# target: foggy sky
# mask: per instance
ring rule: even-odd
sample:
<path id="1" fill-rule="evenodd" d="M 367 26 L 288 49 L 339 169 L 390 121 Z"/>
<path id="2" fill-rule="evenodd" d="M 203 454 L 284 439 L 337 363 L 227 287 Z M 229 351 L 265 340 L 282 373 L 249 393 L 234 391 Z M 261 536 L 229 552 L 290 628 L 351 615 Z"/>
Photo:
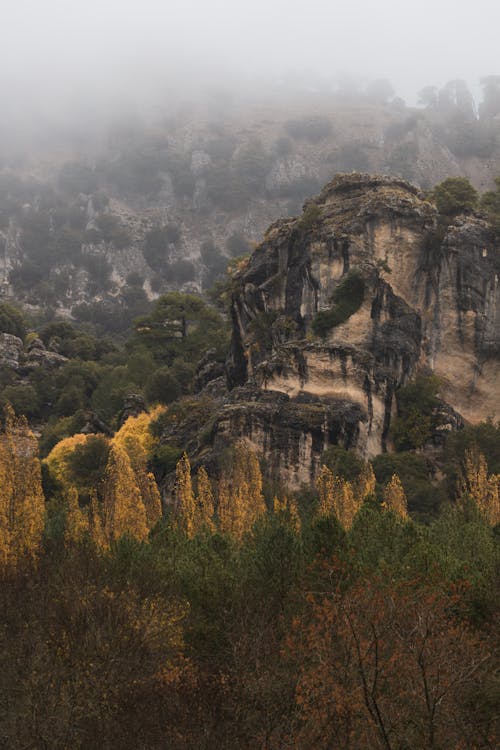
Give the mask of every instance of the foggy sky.
<path id="1" fill-rule="evenodd" d="M 288 71 L 313 71 L 328 79 L 343 70 L 367 78 L 390 78 L 398 94 L 413 104 L 417 90 L 427 84 L 441 85 L 453 78 L 464 78 L 476 93 L 479 77 L 500 72 L 499 32 L 500 24 L 500 1 L 478 0 L 465 4 L 459 0 L 247 0 L 7 0 L 0 0 L 3 32 L 0 53 L 0 87 L 4 100 L 7 91 L 11 109 L 44 106 L 49 109 L 63 102 L 68 106 L 85 101 L 119 101 L 140 96 L 168 83 L 181 87 L 198 80 L 207 85 L 226 85 L 254 79 L 270 83 Z"/>

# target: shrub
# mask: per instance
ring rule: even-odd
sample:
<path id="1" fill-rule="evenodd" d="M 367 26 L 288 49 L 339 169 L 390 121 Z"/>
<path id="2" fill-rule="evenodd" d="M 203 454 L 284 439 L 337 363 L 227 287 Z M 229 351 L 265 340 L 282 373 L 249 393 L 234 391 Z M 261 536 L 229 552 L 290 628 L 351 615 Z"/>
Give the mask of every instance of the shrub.
<path id="1" fill-rule="evenodd" d="M 8 303 L 0 303 L 0 332 L 7 333 L 18 337 L 24 339 L 26 332 L 26 322 L 22 314 L 15 307 Z"/>
<path id="2" fill-rule="evenodd" d="M 228 251 L 232 257 L 237 257 L 241 256 L 246 255 L 250 252 L 250 245 L 242 233 L 238 232 L 234 232 L 234 233 L 230 235 L 226 242 L 226 247 Z"/>
<path id="3" fill-rule="evenodd" d="M 179 284 L 194 280 L 196 276 L 196 270 L 194 265 L 191 261 L 184 259 L 179 259 L 169 263 L 165 270 L 166 277 L 174 282 Z"/>
<path id="4" fill-rule="evenodd" d="M 417 376 L 415 381 L 400 388 L 396 395 L 398 407 L 398 415 L 392 422 L 392 433 L 396 450 L 401 451 L 422 447 L 430 437 L 433 429 L 437 426 L 436 418 L 434 412 L 439 403 L 437 396 L 439 381 L 436 377 Z"/>
<path id="5" fill-rule="evenodd" d="M 480 206 L 488 215 L 491 224 L 496 228 L 500 228 L 500 177 L 495 178 L 496 190 L 485 192 L 481 197 Z"/>
<path id="6" fill-rule="evenodd" d="M 38 412 L 39 406 L 38 396 L 36 390 L 30 385 L 8 385 L 3 390 L 1 397 L 3 403 L 7 402 L 11 404 L 16 414 L 31 417 L 35 416 Z"/>
<path id="7" fill-rule="evenodd" d="M 349 451 L 340 446 L 331 446 L 322 454 L 322 463 L 328 467 L 336 476 L 340 476 L 348 481 L 352 481 L 358 478 L 363 468 L 364 463 L 353 451 Z"/>
<path id="8" fill-rule="evenodd" d="M 333 133 L 333 129 L 331 121 L 326 116 L 304 116 L 304 117 L 287 121 L 284 126 L 287 132 L 292 138 L 306 140 L 312 143 L 318 143 Z"/>
<path id="9" fill-rule="evenodd" d="M 332 306 L 329 310 L 319 311 L 313 320 L 312 325 L 312 329 L 315 334 L 324 337 L 335 327 L 345 322 L 361 307 L 364 298 L 365 282 L 357 270 L 351 270 L 339 283 L 332 296 Z"/>
<path id="10" fill-rule="evenodd" d="M 377 495 L 382 498 L 383 487 L 389 482 L 395 473 L 400 479 L 408 500 L 409 509 L 425 518 L 435 514 L 441 505 L 446 499 L 446 494 L 443 488 L 433 484 L 430 479 L 429 467 L 424 457 L 410 452 L 388 453 L 378 455 L 371 461 L 377 482 Z"/>
<path id="11" fill-rule="evenodd" d="M 157 402 L 164 403 L 169 403 L 176 400 L 181 394 L 182 389 L 178 381 L 171 373 L 168 367 L 163 367 L 155 371 L 147 383 L 145 391 L 145 396 L 149 403 L 153 403 Z"/>
<path id="12" fill-rule="evenodd" d="M 112 244 L 119 249 L 126 247 L 131 242 L 131 238 L 129 234 L 119 218 L 117 216 L 110 214 L 101 214 L 96 219 L 96 224 L 101 235 L 105 242 Z"/>
<path id="13" fill-rule="evenodd" d="M 303 214 L 298 224 L 299 228 L 303 231 L 308 231 L 312 229 L 319 219 L 321 213 L 319 208 L 317 204 L 313 202 L 309 202 L 306 206 L 304 210 Z"/>
<path id="14" fill-rule="evenodd" d="M 431 196 L 440 212 L 447 215 L 452 216 L 473 210 L 478 205 L 478 193 L 466 178 L 460 177 L 448 178 L 434 188 Z"/>

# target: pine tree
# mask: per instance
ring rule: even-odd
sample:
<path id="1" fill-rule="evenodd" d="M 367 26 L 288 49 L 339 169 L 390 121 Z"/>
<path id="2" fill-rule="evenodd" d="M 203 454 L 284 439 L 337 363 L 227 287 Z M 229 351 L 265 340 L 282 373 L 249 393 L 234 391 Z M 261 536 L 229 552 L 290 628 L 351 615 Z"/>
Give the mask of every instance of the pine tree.
<path id="1" fill-rule="evenodd" d="M 400 518 L 405 520 L 408 516 L 407 501 L 404 489 L 398 476 L 394 474 L 391 479 L 386 485 L 383 492 L 383 507 L 387 510 L 392 512 Z"/>
<path id="2" fill-rule="evenodd" d="M 86 513 L 80 508 L 78 500 L 78 493 L 75 487 L 71 487 L 66 496 L 66 510 L 65 533 L 65 542 L 70 545 L 81 541 L 90 530 L 88 513 Z"/>
<path id="3" fill-rule="evenodd" d="M 214 499 L 211 484 L 206 469 L 202 466 L 199 470 L 197 476 L 196 518 L 195 526 L 197 530 L 206 530 L 213 531 L 215 527 L 213 522 L 214 508 Z"/>
<path id="4" fill-rule="evenodd" d="M 104 531 L 108 543 L 115 541 L 125 534 L 129 534 L 139 540 L 144 540 L 148 534 L 148 528 L 145 508 L 128 455 L 123 449 L 116 445 L 112 445 L 110 451 L 103 484 L 103 505 Z"/>
<path id="5" fill-rule="evenodd" d="M 176 464 L 175 502 L 177 515 L 179 525 L 184 531 L 188 538 L 192 538 L 196 532 L 195 523 L 195 519 L 196 509 L 191 477 L 191 469 L 189 459 L 185 452 Z"/>
<path id="6" fill-rule="evenodd" d="M 37 442 L 24 417 L 16 417 L 11 407 L 7 406 L 5 410 L 5 430 L 0 436 L 0 479 L 1 483 L 0 508 L 0 555 L 4 564 L 14 564 L 24 557 L 35 557 L 38 552 L 44 527 L 45 505 L 41 482 L 41 468 L 37 455 L 38 447 Z"/>

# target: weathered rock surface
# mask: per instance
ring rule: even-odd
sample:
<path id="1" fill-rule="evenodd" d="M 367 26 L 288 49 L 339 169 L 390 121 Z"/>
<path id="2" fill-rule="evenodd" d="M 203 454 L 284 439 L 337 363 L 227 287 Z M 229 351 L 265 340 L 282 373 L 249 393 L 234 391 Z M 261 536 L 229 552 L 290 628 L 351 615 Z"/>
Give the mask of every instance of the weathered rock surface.
<path id="1" fill-rule="evenodd" d="M 315 200 L 307 202 L 303 218 L 282 220 L 273 224 L 237 279 L 232 307 L 233 325 L 232 351 L 228 365 L 230 396 L 218 412 L 212 432 L 212 447 L 217 451 L 242 436 L 264 454 L 273 473 L 292 486 L 312 480 L 324 449 L 333 442 L 354 448 L 368 458 L 390 447 L 389 428 L 395 409 L 395 390 L 420 372 L 434 373 L 440 378 L 443 409 L 454 415 L 450 425 L 500 416 L 500 342 L 499 239 L 480 215 L 459 216 L 447 229 L 443 239 L 438 230 L 438 212 L 415 187 L 400 179 L 354 174 L 336 176 Z M 332 294 L 353 270 L 364 282 L 364 293 L 358 309 L 321 339 L 312 325 L 318 313 L 332 308 Z"/>
<path id="2" fill-rule="evenodd" d="M 48 369 L 55 369 L 69 360 L 64 356 L 56 352 L 46 348 L 42 341 L 38 338 L 34 339 L 25 347 L 22 340 L 18 337 L 7 333 L 0 333 L 0 366 L 8 368 L 18 372 L 22 375 L 37 368 L 42 367 Z"/>
<path id="3" fill-rule="evenodd" d="M 15 370 L 19 369 L 19 364 L 23 351 L 23 343 L 21 339 L 16 336 L 6 333 L 0 333 L 0 366 L 9 368 Z"/>

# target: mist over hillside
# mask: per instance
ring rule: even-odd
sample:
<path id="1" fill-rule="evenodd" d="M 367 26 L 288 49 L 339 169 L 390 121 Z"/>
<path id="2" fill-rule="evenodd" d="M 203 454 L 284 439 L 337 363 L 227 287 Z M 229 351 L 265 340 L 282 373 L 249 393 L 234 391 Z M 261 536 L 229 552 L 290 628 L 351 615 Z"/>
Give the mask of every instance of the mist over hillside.
<path id="1" fill-rule="evenodd" d="M 497 0 L 425 0 L 411 4 L 393 0 L 3 0 L 0 62 L 0 746 L 14 750 L 488 750 L 499 747 L 500 497 L 500 5 Z"/>

